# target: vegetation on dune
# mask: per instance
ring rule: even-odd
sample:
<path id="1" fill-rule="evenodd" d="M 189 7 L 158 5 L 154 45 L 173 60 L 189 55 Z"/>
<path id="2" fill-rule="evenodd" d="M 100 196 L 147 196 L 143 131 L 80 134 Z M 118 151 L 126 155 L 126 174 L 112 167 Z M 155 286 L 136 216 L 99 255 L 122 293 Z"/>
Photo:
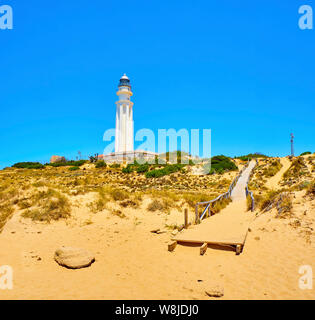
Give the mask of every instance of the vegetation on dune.
<path id="1" fill-rule="evenodd" d="M 155 167 L 155 164 L 149 164 L 148 162 L 142 163 L 140 163 L 135 160 L 134 163 L 130 163 L 124 168 L 122 170 L 123 173 L 130 173 L 134 172 L 141 173 L 145 173 L 149 171 L 149 169 Z"/>
<path id="2" fill-rule="evenodd" d="M 69 202 L 67 198 L 59 192 L 50 188 L 46 191 L 40 191 L 34 194 L 30 199 L 32 208 L 26 210 L 21 214 L 25 218 L 30 218 L 35 221 L 47 222 L 56 221 L 60 219 L 69 218 L 71 211 L 71 207 Z"/>
<path id="3" fill-rule="evenodd" d="M 216 173 L 221 174 L 228 171 L 234 171 L 239 169 L 236 165 L 230 158 L 223 155 L 218 155 L 220 156 L 215 156 L 211 158 L 211 161 L 204 165 L 203 170 L 209 174 L 211 174 Z"/>
<path id="4" fill-rule="evenodd" d="M 252 199 L 249 193 L 246 198 L 247 204 L 247 209 L 249 212 L 252 208 Z"/>
<path id="5" fill-rule="evenodd" d="M 251 153 L 247 155 L 236 157 L 235 158 L 235 159 L 239 159 L 243 161 L 249 161 L 253 159 L 260 158 L 268 158 L 270 157 L 261 153 L 257 152 L 258 153 Z"/>
<path id="6" fill-rule="evenodd" d="M 96 191 L 98 192 L 97 196 L 97 200 L 94 201 L 89 204 L 90 210 L 93 212 L 97 212 L 102 211 L 107 208 L 107 205 L 110 200 L 109 194 L 107 193 L 106 192 L 104 188 L 100 188 Z"/>
<path id="7" fill-rule="evenodd" d="M 278 213 L 277 216 L 282 218 L 287 216 L 291 214 L 293 205 L 292 206 L 292 201 L 290 193 L 282 190 L 273 190 L 267 192 L 262 195 L 255 195 L 255 204 L 260 210 L 265 211 L 269 211 L 274 208 L 276 208 Z"/>
<path id="8" fill-rule="evenodd" d="M 203 193 L 194 193 L 188 192 L 190 193 L 185 193 L 183 194 L 183 198 L 190 208 L 195 208 L 196 203 L 201 202 L 203 202 L 211 200 L 212 197 L 209 196 L 209 194 Z"/>
<path id="9" fill-rule="evenodd" d="M 74 167 L 70 167 L 69 170 L 72 171 L 76 171 L 80 169 L 80 167 L 76 166 L 72 166 Z"/>
<path id="10" fill-rule="evenodd" d="M 21 162 L 17 163 L 12 166 L 13 168 L 26 169 L 43 169 L 45 166 L 38 162 Z"/>
<path id="11" fill-rule="evenodd" d="M 271 162 L 269 166 L 264 169 L 262 173 L 264 177 L 271 177 L 275 175 L 281 170 L 282 166 L 280 160 L 275 160 Z"/>
<path id="12" fill-rule="evenodd" d="M 68 166 L 75 167 L 79 167 L 83 165 L 88 161 L 84 160 L 79 160 L 77 161 L 71 160 L 69 161 L 63 162 L 59 162 L 46 164 L 47 166 L 56 167 L 63 167 Z"/>
<path id="13" fill-rule="evenodd" d="M 120 164 L 118 163 L 114 163 L 112 164 L 108 167 L 113 168 L 115 169 L 120 168 Z"/>
<path id="14" fill-rule="evenodd" d="M 106 168 L 107 166 L 108 165 L 104 162 L 106 161 L 100 160 L 96 162 L 95 167 L 96 168 Z"/>
<path id="15" fill-rule="evenodd" d="M 157 178 L 177 172 L 183 169 L 184 165 L 180 164 L 174 164 L 170 165 L 166 165 L 164 168 L 161 169 L 157 169 L 146 172 L 145 176 L 147 177 L 145 178 Z"/>
<path id="16" fill-rule="evenodd" d="M 289 169 L 285 172 L 283 176 L 284 180 L 292 179 L 296 179 L 306 175 L 308 174 L 308 169 L 303 158 L 296 158 L 298 159 L 294 160 Z"/>
<path id="17" fill-rule="evenodd" d="M 0 204 L 0 232 L 1 232 L 4 226 L 11 216 L 13 214 L 14 210 L 11 204 L 7 202 L 5 203 Z"/>
<path id="18" fill-rule="evenodd" d="M 190 158 L 191 158 L 191 155 L 188 153 L 183 151 L 177 150 L 179 151 L 167 152 L 164 154 L 159 155 L 158 159 L 160 164 L 163 164 L 163 161 L 173 164 L 188 164 L 193 165 L 193 163 Z"/>
<path id="19" fill-rule="evenodd" d="M 108 186 L 106 187 L 102 187 L 97 189 L 97 200 L 96 200 L 89 205 L 91 211 L 96 212 L 102 211 L 106 209 L 107 209 L 107 204 L 112 200 L 119 203 L 122 207 L 132 206 L 136 207 L 138 205 L 137 200 L 137 198 L 135 194 L 133 196 L 133 201 L 127 201 L 129 200 L 131 196 L 130 195 L 127 191 L 120 189 Z"/>
<path id="20" fill-rule="evenodd" d="M 307 195 L 311 195 L 309 196 L 315 197 L 315 180 L 313 180 L 309 185 L 307 189 Z"/>
<path id="21" fill-rule="evenodd" d="M 148 205 L 147 209 L 148 211 L 152 211 L 152 212 L 156 211 L 160 211 L 167 210 L 169 208 L 167 204 L 167 202 L 155 199 Z"/>
<path id="22" fill-rule="evenodd" d="M 301 153 L 300 156 L 309 155 L 313 153 L 309 151 L 308 151 Z"/>
<path id="23" fill-rule="evenodd" d="M 89 193 L 95 198 L 87 205 L 94 213 L 106 209 L 110 211 L 123 208 L 137 208 L 143 201 L 144 196 L 158 201 L 161 205 L 159 210 L 166 213 L 171 209 L 181 210 L 185 206 L 193 208 L 197 202 L 211 200 L 221 193 L 226 191 L 233 177 L 226 177 L 198 176 L 187 174 L 183 164 L 159 164 L 158 157 L 153 164 L 137 162 L 124 168 L 119 164 L 113 164 L 102 170 L 95 169 L 94 166 L 88 166 L 83 170 L 78 170 L 86 161 L 69 161 L 61 163 L 47 165 L 45 170 L 26 170 L 31 165 L 22 166 L 25 170 L 7 170 L 1 172 L 0 191 L 0 228 L 8 220 L 15 210 L 21 210 L 23 217 L 37 221 L 48 222 L 70 217 L 71 213 L 71 207 L 70 202 L 72 197 Z M 105 168 L 106 163 L 100 160 L 95 163 L 95 167 Z M 122 174 L 126 168 L 135 174 L 130 175 Z M 145 175 L 155 177 L 158 179 L 147 179 Z M 220 209 L 218 204 L 214 210 Z"/>

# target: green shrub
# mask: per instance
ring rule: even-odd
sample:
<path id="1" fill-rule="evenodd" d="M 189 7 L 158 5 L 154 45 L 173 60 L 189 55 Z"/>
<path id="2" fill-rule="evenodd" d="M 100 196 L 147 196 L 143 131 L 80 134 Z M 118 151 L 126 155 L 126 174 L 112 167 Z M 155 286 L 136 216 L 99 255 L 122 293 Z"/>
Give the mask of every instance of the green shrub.
<path id="1" fill-rule="evenodd" d="M 148 172 L 149 168 L 149 166 L 146 162 L 146 164 L 139 165 L 136 169 L 137 173 L 143 173 Z"/>
<path id="2" fill-rule="evenodd" d="M 221 174 L 227 171 L 233 171 L 238 169 L 238 168 L 233 161 L 229 158 L 223 155 L 219 155 L 221 156 L 216 156 L 211 158 L 211 161 L 204 165 L 204 171 L 210 173 L 208 174 L 217 173 Z"/>
<path id="3" fill-rule="evenodd" d="M 95 165 L 96 168 L 106 168 L 107 166 L 107 165 L 104 161 L 100 160 L 101 161 L 97 161 Z"/>
<path id="4" fill-rule="evenodd" d="M 72 166 L 74 167 L 70 167 L 69 170 L 71 171 L 75 171 L 81 169 L 77 166 Z"/>
<path id="5" fill-rule="evenodd" d="M 128 174 L 133 172 L 133 166 L 129 164 L 128 163 L 127 167 L 126 167 L 122 169 L 122 173 L 127 173 Z"/>
<path id="6" fill-rule="evenodd" d="M 31 169 L 41 169 L 45 168 L 45 166 L 38 162 L 19 162 L 21 163 L 17 163 L 12 166 L 12 167 L 16 168 Z"/>
<path id="7" fill-rule="evenodd" d="M 301 153 L 300 156 L 302 156 L 312 154 L 310 151 L 308 151 Z"/>
<path id="8" fill-rule="evenodd" d="M 181 170 L 184 166 L 185 165 L 179 164 L 174 164 L 172 165 L 167 165 L 162 169 L 158 169 L 149 171 L 145 173 L 146 178 L 157 178 L 174 173 Z"/>
<path id="9" fill-rule="evenodd" d="M 66 166 L 79 167 L 85 164 L 86 162 L 86 160 L 81 160 L 77 161 L 72 160 L 64 162 L 59 162 L 55 163 L 45 164 L 53 167 L 62 167 Z"/>
<path id="10" fill-rule="evenodd" d="M 246 161 L 258 158 L 269 158 L 269 156 L 262 154 L 257 152 L 257 153 L 250 154 L 242 156 L 236 157 L 234 158 L 239 159 L 243 161 Z"/>
<path id="11" fill-rule="evenodd" d="M 115 163 L 111 165 L 110 164 L 110 168 L 120 168 L 120 164 L 119 163 Z"/>

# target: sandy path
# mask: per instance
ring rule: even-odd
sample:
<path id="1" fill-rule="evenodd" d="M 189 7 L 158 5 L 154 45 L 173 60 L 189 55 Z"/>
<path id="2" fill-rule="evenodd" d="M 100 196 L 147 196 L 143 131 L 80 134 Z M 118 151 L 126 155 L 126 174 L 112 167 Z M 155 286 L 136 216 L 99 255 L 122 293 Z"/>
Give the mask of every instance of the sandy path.
<path id="1" fill-rule="evenodd" d="M 245 188 L 251 172 L 255 166 L 256 162 L 255 160 L 252 160 L 242 174 L 233 190 L 231 195 L 232 201 L 235 201 L 246 200 L 246 193 Z"/>
<path id="2" fill-rule="evenodd" d="M 277 188 L 279 183 L 282 179 L 283 174 L 288 170 L 291 164 L 291 161 L 287 158 L 280 158 L 280 161 L 282 165 L 282 167 L 278 173 L 274 176 L 269 179 L 265 184 L 267 188 L 271 189 L 275 189 Z"/>
<path id="3" fill-rule="evenodd" d="M 233 202 L 224 209 L 220 211 L 220 213 L 205 219 L 200 224 L 193 226 L 187 230 L 185 230 L 173 239 L 181 242 L 194 243 L 203 243 L 228 244 L 232 245 L 237 244 L 244 244 L 250 222 L 254 216 L 245 211 L 247 205 L 245 188 L 251 172 L 255 166 L 256 161 L 252 160 L 242 174 L 232 192 L 231 198 Z"/>
<path id="4" fill-rule="evenodd" d="M 197 243 L 225 244 L 230 245 L 243 244 L 245 240 L 250 222 L 253 220 L 254 216 L 251 212 L 246 212 L 246 201 L 241 201 L 233 202 L 217 214 L 203 220 L 199 225 L 195 225 L 176 236 L 173 239 L 180 242 Z"/>

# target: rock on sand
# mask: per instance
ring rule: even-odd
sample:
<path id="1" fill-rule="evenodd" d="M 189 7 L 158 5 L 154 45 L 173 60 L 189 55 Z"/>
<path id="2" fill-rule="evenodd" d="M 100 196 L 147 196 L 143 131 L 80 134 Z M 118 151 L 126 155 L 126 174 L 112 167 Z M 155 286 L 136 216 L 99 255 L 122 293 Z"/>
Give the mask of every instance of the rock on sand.
<path id="1" fill-rule="evenodd" d="M 78 248 L 68 247 L 64 247 L 64 246 L 56 250 L 54 258 L 57 263 L 62 266 L 73 269 L 77 269 L 87 267 L 91 265 L 95 260 L 95 259 L 94 255 L 90 252 L 84 249 Z"/>

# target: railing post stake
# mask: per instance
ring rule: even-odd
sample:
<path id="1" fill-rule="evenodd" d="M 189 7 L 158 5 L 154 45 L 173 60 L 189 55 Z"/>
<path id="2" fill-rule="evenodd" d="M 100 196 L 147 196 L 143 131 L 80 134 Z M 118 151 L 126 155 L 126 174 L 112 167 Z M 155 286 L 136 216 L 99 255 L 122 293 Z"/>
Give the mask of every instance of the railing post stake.
<path id="1" fill-rule="evenodd" d="M 199 222 L 199 217 L 198 204 L 196 204 L 195 209 L 195 223 L 198 224 Z"/>
<path id="2" fill-rule="evenodd" d="M 188 227 L 188 211 L 187 207 L 184 211 L 184 228 L 187 229 Z"/>

